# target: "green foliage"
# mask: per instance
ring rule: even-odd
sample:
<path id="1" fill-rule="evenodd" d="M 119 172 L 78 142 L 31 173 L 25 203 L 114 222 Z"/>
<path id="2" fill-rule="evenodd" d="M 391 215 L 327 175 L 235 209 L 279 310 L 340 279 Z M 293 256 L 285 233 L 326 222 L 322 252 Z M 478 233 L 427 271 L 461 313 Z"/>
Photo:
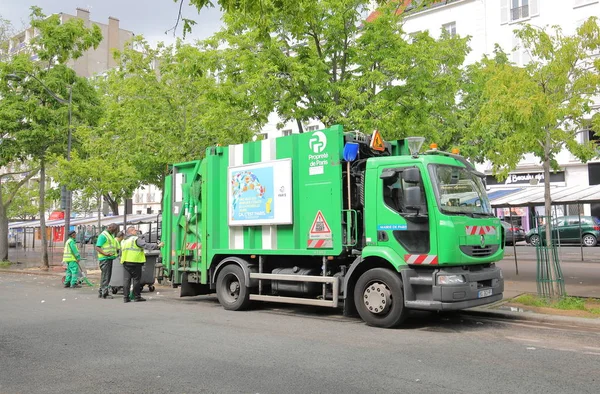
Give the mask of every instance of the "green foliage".
<path id="1" fill-rule="evenodd" d="M 571 297 L 569 296 L 560 298 L 557 300 L 553 300 L 545 298 L 541 298 L 531 294 L 523 294 L 513 299 L 514 302 L 527 306 L 556 309 L 565 310 L 579 310 L 589 312 L 593 314 L 600 314 L 600 309 L 596 306 L 600 306 L 600 300 L 591 298 Z"/>
<path id="2" fill-rule="evenodd" d="M 207 55 L 196 47 L 178 42 L 172 46 L 161 46 L 153 50 L 141 37 L 135 37 L 133 48 L 115 53 L 120 67 L 109 72 L 105 79 L 97 81 L 106 111 L 100 124 L 102 141 L 109 141 L 106 150 L 113 162 L 122 167 L 129 177 L 118 177 L 132 182 L 122 188 L 125 196 L 141 184 L 152 184 L 162 187 L 164 178 L 171 163 L 201 158 L 207 146 L 218 144 L 222 145 L 246 141 L 259 130 L 266 115 L 257 118 L 255 109 L 243 90 L 220 80 L 207 68 Z M 101 149 L 88 149 L 89 158 L 100 156 Z"/>
<path id="3" fill-rule="evenodd" d="M 439 39 L 433 39 L 426 31 L 411 38 L 404 33 L 396 4 L 381 8 L 378 19 L 365 23 L 363 19 L 369 4 L 368 0 L 322 0 L 324 1 L 268 3 L 263 13 L 229 13 L 224 16 L 225 28 L 202 45 L 208 56 L 210 72 L 218 74 L 220 83 L 231 91 L 243 92 L 255 108 L 257 116 L 264 117 L 273 110 L 285 121 L 295 121 L 300 125 L 316 118 L 326 125 L 341 124 L 347 129 L 370 132 L 377 127 L 387 139 L 400 138 L 408 134 L 420 134 L 436 140 L 443 146 L 454 139 L 461 126 L 455 113 L 461 75 L 460 68 L 468 51 L 467 39 L 444 35 Z"/>
<path id="4" fill-rule="evenodd" d="M 2 260 L 1 262 L 0 260 L 0 268 L 9 268 L 12 264 L 11 262 L 6 260 Z"/>
<path id="5" fill-rule="evenodd" d="M 556 156 L 564 147 L 584 162 L 595 156 L 595 147 L 592 143 L 578 144 L 576 137 L 592 114 L 593 97 L 600 91 L 600 61 L 590 56 L 600 46 L 600 29 L 595 18 L 590 18 L 571 36 L 564 35 L 559 27 L 541 29 L 526 25 L 515 33 L 533 60 L 524 67 L 517 67 L 507 61 L 507 56 L 498 49 L 494 58 L 484 58 L 481 62 L 470 68 L 470 85 L 465 88 L 467 95 L 466 103 L 471 104 L 470 113 L 475 116 L 464 139 L 464 146 L 477 146 L 482 154 L 474 156 L 478 159 L 489 159 L 493 164 L 494 172 L 504 174 L 514 168 L 526 153 L 532 153 L 549 166 L 556 167 Z"/>
<path id="6" fill-rule="evenodd" d="M 9 38 L 13 37 L 14 31 L 13 26 L 9 20 L 5 19 L 0 15 L 0 61 L 3 61 L 8 55 Z"/>

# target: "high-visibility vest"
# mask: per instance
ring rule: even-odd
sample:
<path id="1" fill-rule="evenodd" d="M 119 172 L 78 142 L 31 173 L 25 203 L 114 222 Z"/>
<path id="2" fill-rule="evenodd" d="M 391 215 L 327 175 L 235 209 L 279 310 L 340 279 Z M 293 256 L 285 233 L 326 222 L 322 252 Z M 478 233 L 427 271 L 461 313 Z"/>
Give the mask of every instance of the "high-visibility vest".
<path id="1" fill-rule="evenodd" d="M 65 244 L 63 254 L 63 262 L 71 262 L 78 261 L 72 251 L 71 246 L 72 244 L 76 249 L 75 241 L 73 238 L 69 238 Z"/>
<path id="2" fill-rule="evenodd" d="M 136 243 L 138 236 L 133 236 L 122 241 L 121 246 L 122 252 L 121 259 L 121 263 L 127 262 L 132 263 L 145 263 L 146 259 L 143 248 L 138 247 Z"/>
<path id="3" fill-rule="evenodd" d="M 99 253 L 97 258 L 100 260 L 112 259 L 116 257 L 116 254 L 118 247 L 117 241 L 114 238 L 109 232 L 105 230 L 101 233 L 105 238 L 105 243 L 100 247 L 105 254 L 109 254 L 110 256 L 103 255 Z"/>

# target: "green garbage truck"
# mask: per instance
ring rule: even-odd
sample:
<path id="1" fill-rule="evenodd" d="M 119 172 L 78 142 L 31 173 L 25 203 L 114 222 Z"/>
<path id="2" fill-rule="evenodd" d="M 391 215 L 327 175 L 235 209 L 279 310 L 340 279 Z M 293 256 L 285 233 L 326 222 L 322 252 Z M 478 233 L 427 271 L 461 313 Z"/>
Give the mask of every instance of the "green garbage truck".
<path id="1" fill-rule="evenodd" d="M 402 324 L 410 310 L 451 311 L 492 303 L 501 299 L 504 286 L 502 272 L 495 264 L 504 254 L 504 229 L 492 211 L 483 180 L 484 176 L 459 154 L 421 148 L 425 139 L 416 137 L 395 141 L 384 141 L 379 133 L 345 132 L 340 125 L 321 130 L 236 145 L 209 147 L 203 160 L 174 164 L 165 181 L 162 217 L 162 277 L 180 289 L 180 296 L 215 294 L 225 310 L 242 310 L 254 301 L 264 301 L 341 308 L 346 315 L 359 315 L 369 326 L 392 327 Z"/>

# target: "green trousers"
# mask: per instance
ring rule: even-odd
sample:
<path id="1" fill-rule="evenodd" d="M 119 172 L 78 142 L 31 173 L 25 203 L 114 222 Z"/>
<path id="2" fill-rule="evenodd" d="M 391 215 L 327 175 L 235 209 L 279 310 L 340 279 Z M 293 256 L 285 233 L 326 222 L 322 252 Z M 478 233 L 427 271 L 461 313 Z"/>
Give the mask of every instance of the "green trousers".
<path id="1" fill-rule="evenodd" d="M 76 284 L 78 279 L 79 267 L 77 263 L 78 262 L 73 261 L 71 262 L 66 262 L 67 266 L 65 280 L 64 285 L 68 284 L 72 286 Z"/>

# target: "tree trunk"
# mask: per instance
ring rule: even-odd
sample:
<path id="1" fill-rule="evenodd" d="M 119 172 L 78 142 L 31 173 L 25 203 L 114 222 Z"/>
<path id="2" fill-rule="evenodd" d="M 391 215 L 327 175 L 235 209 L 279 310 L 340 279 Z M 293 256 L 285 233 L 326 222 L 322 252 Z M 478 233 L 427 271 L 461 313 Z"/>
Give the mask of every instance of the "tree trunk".
<path id="1" fill-rule="evenodd" d="M 545 240 L 546 247 L 548 248 L 548 253 L 546 254 L 551 261 L 547 261 L 550 278 L 548 279 L 552 280 L 552 298 L 555 298 L 561 295 L 558 280 L 558 273 L 554 264 L 555 259 L 559 257 L 554 255 L 555 249 L 552 245 L 552 203 L 550 183 L 550 156 L 549 158 L 550 146 L 548 139 L 545 145 L 545 151 L 543 167 L 544 171 L 544 194 L 546 223 Z"/>
<path id="2" fill-rule="evenodd" d="M 102 203 L 101 194 L 99 194 L 97 198 L 97 215 L 98 221 L 97 220 L 98 227 L 97 234 L 99 237 L 101 230 L 101 210 Z M 95 244 L 91 247 L 94 248 Z"/>
<path id="3" fill-rule="evenodd" d="M 297 124 L 299 131 L 299 133 L 303 133 L 304 132 L 302 124 L 300 120 L 298 119 L 296 119 Z"/>
<path id="4" fill-rule="evenodd" d="M 39 194 L 39 206 L 40 222 L 40 226 L 42 245 L 42 266 L 47 269 L 49 268 L 48 249 L 48 243 L 46 231 L 45 214 L 45 164 L 44 159 L 41 159 L 40 164 L 40 171 Z"/>
<path id="5" fill-rule="evenodd" d="M 8 221 L 7 212 L 4 206 L 2 196 L 2 192 L 0 189 L 0 261 L 8 261 Z"/>
<path id="6" fill-rule="evenodd" d="M 108 203 L 114 215 L 118 216 L 119 214 L 119 205 L 117 201 L 117 199 L 113 199 L 109 194 L 102 195 L 102 196 L 105 202 Z"/>

